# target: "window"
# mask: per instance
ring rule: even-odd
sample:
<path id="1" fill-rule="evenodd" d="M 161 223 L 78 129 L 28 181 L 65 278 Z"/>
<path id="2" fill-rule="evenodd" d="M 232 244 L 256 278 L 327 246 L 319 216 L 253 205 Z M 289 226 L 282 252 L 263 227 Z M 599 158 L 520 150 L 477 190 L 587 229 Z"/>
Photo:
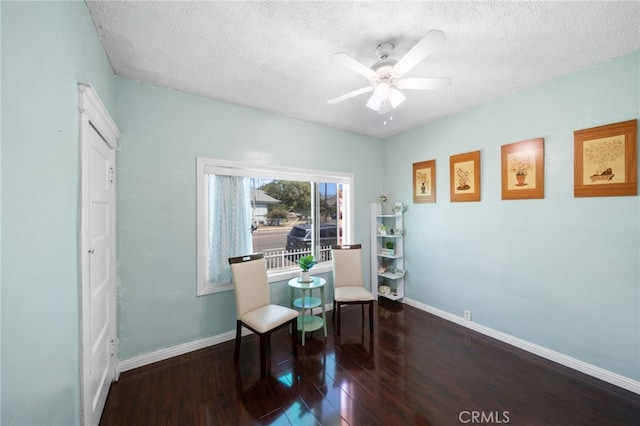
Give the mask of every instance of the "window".
<path id="1" fill-rule="evenodd" d="M 270 281 L 281 281 L 295 276 L 300 273 L 296 261 L 302 255 L 312 254 L 319 263 L 314 268 L 314 273 L 331 271 L 331 245 L 351 242 L 351 224 L 353 178 L 352 174 L 271 166 L 202 158 L 197 158 L 197 295 L 203 295 L 232 289 L 231 276 L 227 258 L 254 252 L 264 252 Z"/>

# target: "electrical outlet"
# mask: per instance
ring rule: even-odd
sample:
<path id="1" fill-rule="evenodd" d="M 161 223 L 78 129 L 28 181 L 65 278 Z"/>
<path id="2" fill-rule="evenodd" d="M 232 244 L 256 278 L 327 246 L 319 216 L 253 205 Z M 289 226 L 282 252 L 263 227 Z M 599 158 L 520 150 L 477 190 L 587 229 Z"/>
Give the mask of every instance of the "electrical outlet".
<path id="1" fill-rule="evenodd" d="M 468 321 L 471 321 L 471 311 L 467 310 L 465 310 L 464 313 L 464 319 Z"/>

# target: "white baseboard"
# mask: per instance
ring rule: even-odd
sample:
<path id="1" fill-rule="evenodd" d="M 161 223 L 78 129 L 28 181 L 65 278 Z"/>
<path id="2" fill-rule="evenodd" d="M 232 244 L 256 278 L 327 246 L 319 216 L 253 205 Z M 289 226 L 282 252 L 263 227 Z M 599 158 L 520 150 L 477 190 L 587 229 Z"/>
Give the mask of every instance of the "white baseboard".
<path id="1" fill-rule="evenodd" d="M 635 393 L 640 395 L 640 382 L 634 380 L 618 374 L 590 364 L 546 348 L 493 329 L 471 321 L 465 320 L 464 318 L 408 298 L 404 298 L 404 303 L 411 306 L 457 324 L 516 347 L 578 371 Z"/>
<path id="2" fill-rule="evenodd" d="M 163 349 L 124 360 L 119 361 L 118 366 L 119 373 L 134 369 L 177 356 L 218 344 L 235 339 L 235 331 L 230 331 L 218 335 L 205 338 Z M 243 336 L 251 333 L 247 330 L 243 329 Z"/>
<path id="3" fill-rule="evenodd" d="M 116 381 L 119 377 L 120 373 L 161 361 L 177 356 L 235 339 L 235 329 L 224 333 L 163 349 L 124 360 L 119 361 L 115 375 Z M 250 330 L 242 328 L 242 336 L 253 334 Z M 330 303 L 325 305 L 325 311 L 328 312 L 332 310 L 332 304 Z M 315 308 L 312 312 L 317 315 L 321 313 L 321 308 Z"/>

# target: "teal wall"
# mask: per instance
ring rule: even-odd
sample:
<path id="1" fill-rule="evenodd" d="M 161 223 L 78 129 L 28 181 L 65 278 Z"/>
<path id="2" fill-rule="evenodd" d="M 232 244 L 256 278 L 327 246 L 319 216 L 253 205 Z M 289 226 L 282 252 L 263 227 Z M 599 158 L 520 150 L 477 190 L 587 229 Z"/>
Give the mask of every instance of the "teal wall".
<path id="1" fill-rule="evenodd" d="M 74 425 L 80 422 L 78 255 L 79 166 L 77 82 L 92 83 L 112 115 L 115 102 L 116 82 L 84 2 L 11 2 L 1 1 L 2 59 L 2 245 L 1 369 L 2 373 L 1 425 Z"/>
<path id="2" fill-rule="evenodd" d="M 573 131 L 638 118 L 640 114 L 640 53 L 634 53 L 597 67 L 552 81 L 389 139 L 385 143 L 385 193 L 410 204 L 406 219 L 406 243 L 407 294 L 409 298 L 459 316 L 470 309 L 475 322 L 636 380 L 640 380 L 640 229 L 639 200 L 638 196 L 573 198 Z M 501 201 L 500 145 L 538 137 L 545 138 L 545 199 Z M 477 150 L 481 151 L 481 202 L 451 203 L 449 195 L 449 156 Z M 412 162 L 436 159 L 437 204 L 411 204 Z"/>
<path id="3" fill-rule="evenodd" d="M 368 204 L 376 201 L 382 182 L 380 170 L 382 142 L 354 134 L 277 116 L 257 110 L 198 97 L 121 79 L 117 105 L 116 121 L 123 135 L 118 153 L 118 196 L 119 320 L 120 358 L 124 359 L 235 330 L 235 299 L 232 291 L 196 297 L 196 219 L 195 164 L 198 156 L 227 160 L 257 162 L 281 166 L 354 173 L 355 179 L 355 238 L 368 246 Z M 272 298 L 287 303 L 288 287 L 282 282 L 272 284 Z"/>

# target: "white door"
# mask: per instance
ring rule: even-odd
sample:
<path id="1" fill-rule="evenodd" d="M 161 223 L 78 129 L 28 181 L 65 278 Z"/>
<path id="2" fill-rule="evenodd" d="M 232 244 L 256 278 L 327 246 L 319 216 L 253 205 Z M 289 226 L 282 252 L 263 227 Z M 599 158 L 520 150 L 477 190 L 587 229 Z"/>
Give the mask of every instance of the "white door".
<path id="1" fill-rule="evenodd" d="M 111 383 L 115 380 L 117 360 L 116 347 L 116 271 L 115 206 L 115 147 L 119 133 L 91 86 L 80 85 L 80 140 L 82 164 L 81 185 L 82 189 L 81 218 L 81 308 L 82 326 L 81 330 L 82 384 L 82 424 L 89 426 L 98 425 L 107 397 Z"/>
<path id="2" fill-rule="evenodd" d="M 89 132 L 89 187 L 89 272 L 89 284 L 86 290 L 89 294 L 89 311 L 90 335 L 87 343 L 90 345 L 90 393 L 92 414 L 99 419 L 106 400 L 107 394 L 115 373 L 115 330 L 113 317 L 115 288 L 114 265 L 115 241 L 113 237 L 114 191 L 114 152 L 92 126 Z"/>

